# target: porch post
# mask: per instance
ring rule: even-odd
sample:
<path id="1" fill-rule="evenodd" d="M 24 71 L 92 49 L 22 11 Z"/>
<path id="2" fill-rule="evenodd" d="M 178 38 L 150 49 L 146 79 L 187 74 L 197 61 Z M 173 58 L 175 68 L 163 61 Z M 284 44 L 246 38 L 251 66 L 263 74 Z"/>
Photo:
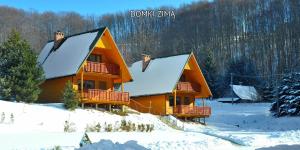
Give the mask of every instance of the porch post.
<path id="1" fill-rule="evenodd" d="M 98 104 L 95 104 L 95 108 L 98 109 Z"/>
<path id="2" fill-rule="evenodd" d="M 109 104 L 109 112 L 111 112 L 111 104 Z"/>
<path id="3" fill-rule="evenodd" d="M 83 69 L 81 73 L 81 97 L 83 97 L 83 76 L 84 70 L 84 66 L 83 64 Z"/>
<path id="4" fill-rule="evenodd" d="M 176 97 L 177 94 L 175 89 L 174 91 L 174 107 L 176 107 L 176 100 L 177 98 L 176 99 L 177 95 Z"/>
<path id="5" fill-rule="evenodd" d="M 122 72 L 120 73 L 121 75 L 121 91 L 124 92 L 124 85 L 123 81 Z"/>

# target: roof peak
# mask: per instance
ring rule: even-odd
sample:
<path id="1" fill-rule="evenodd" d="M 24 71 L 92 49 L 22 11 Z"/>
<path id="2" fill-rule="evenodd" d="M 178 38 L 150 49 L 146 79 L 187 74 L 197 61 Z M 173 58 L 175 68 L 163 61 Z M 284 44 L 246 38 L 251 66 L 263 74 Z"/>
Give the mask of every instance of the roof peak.
<path id="1" fill-rule="evenodd" d="M 82 35 L 82 34 L 94 32 L 103 30 L 107 28 L 106 26 L 98 28 L 95 29 L 82 32 L 74 34 L 69 35 L 64 37 L 64 39 L 65 39 L 75 36 Z M 53 40 L 48 40 L 47 43 L 55 41 Z"/>

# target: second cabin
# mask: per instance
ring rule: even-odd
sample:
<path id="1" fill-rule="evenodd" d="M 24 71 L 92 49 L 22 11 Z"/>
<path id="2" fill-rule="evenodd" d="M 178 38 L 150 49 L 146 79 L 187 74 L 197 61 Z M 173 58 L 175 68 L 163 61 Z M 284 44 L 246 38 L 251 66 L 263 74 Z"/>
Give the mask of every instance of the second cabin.
<path id="1" fill-rule="evenodd" d="M 39 96 L 39 102 L 62 102 L 62 92 L 68 80 L 72 82 L 74 88 L 80 97 L 82 105 L 87 104 L 94 104 L 98 107 L 98 104 L 108 106 L 110 109 L 112 105 L 117 106 L 129 105 L 130 100 L 128 92 L 124 91 L 124 83 L 133 80 L 126 65 L 107 27 L 98 29 L 74 35 L 65 38 L 62 32 L 56 32 L 54 40 L 49 42 L 45 45 L 38 58 L 38 60 L 45 72 L 46 80 L 41 86 L 42 92 Z M 116 89 L 121 89 L 118 91 L 114 90 Z"/>
<path id="2" fill-rule="evenodd" d="M 142 60 L 132 64 L 130 70 L 133 76 L 133 81 L 125 84 L 125 89 L 131 93 L 131 100 L 130 107 L 142 112 L 147 112 L 159 115 L 173 115 L 184 118 L 193 118 L 208 117 L 211 113 L 211 108 L 206 105 L 204 99 L 212 96 L 211 92 L 208 86 L 199 66 L 193 53 L 188 54 L 159 58 L 151 59 L 149 55 L 143 55 Z M 202 106 L 196 106 L 195 101 L 202 98 Z"/>

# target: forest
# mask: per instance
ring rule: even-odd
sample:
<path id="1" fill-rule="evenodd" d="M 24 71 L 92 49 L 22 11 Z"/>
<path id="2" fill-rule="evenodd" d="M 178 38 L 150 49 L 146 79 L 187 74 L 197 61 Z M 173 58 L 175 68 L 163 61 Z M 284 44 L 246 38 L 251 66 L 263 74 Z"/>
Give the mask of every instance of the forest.
<path id="1" fill-rule="evenodd" d="M 151 10 L 171 10 L 175 12 L 176 17 L 132 17 L 129 10 L 112 14 L 107 14 L 99 16 L 95 15 L 88 15 L 84 16 L 74 12 L 53 12 L 49 11 L 40 13 L 34 10 L 28 11 L 5 6 L 0 6 L 0 43 L 5 41 L 13 29 L 21 33 L 21 36 L 28 40 L 31 46 L 38 55 L 46 42 L 53 39 L 54 32 L 58 30 L 63 31 L 66 35 L 70 35 L 105 26 L 109 28 L 114 38 L 128 65 L 141 59 L 141 54 L 149 54 L 152 58 L 187 53 L 192 51 L 200 62 L 198 62 L 210 86 L 215 97 L 221 96 L 224 88 L 229 88 L 231 73 L 233 76 L 233 84 L 253 85 L 260 89 L 267 86 L 276 86 L 279 80 L 284 74 L 300 71 L 300 1 L 296 0 L 215 0 L 213 1 L 201 1 L 183 5 L 178 8 L 174 8 L 166 6 L 159 8 L 148 8 Z"/>

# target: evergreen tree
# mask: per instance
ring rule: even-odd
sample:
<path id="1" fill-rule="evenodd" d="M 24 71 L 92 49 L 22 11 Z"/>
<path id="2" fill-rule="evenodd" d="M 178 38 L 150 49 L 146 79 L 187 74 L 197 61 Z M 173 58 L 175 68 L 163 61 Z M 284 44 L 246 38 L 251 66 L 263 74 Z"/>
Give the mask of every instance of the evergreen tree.
<path id="1" fill-rule="evenodd" d="M 278 95 L 277 96 L 278 100 L 273 103 L 271 107 L 271 111 L 275 113 L 276 116 L 284 116 L 289 115 L 293 116 L 296 115 L 300 116 L 300 73 L 293 73 L 283 77 L 281 84 L 277 89 L 278 91 Z"/>
<path id="2" fill-rule="evenodd" d="M 210 50 L 207 49 L 203 51 L 206 55 L 206 57 L 204 61 L 204 67 L 202 68 L 204 76 L 205 76 L 206 80 L 207 81 L 212 93 L 214 96 L 218 96 L 219 95 L 216 89 L 217 85 L 216 79 L 217 73 L 215 60 L 213 54 L 214 53 Z"/>
<path id="3" fill-rule="evenodd" d="M 4 42 L 0 47 L 0 94 L 4 99 L 28 102 L 33 102 L 37 100 L 38 96 L 41 91 L 39 86 L 44 80 L 43 71 L 41 67 L 37 62 L 37 57 L 26 40 L 22 39 L 19 33 L 13 30 L 7 41 Z"/>
<path id="4" fill-rule="evenodd" d="M 261 96 L 263 101 L 267 101 L 270 102 L 274 101 L 274 96 L 275 92 L 274 94 L 274 88 L 271 86 L 264 86 L 264 88 L 262 88 Z"/>
<path id="5" fill-rule="evenodd" d="M 63 98 L 65 107 L 68 109 L 73 110 L 78 106 L 79 102 L 79 98 L 76 91 L 73 89 L 73 85 L 72 85 L 71 81 L 68 81 L 65 86 L 63 93 Z"/>

